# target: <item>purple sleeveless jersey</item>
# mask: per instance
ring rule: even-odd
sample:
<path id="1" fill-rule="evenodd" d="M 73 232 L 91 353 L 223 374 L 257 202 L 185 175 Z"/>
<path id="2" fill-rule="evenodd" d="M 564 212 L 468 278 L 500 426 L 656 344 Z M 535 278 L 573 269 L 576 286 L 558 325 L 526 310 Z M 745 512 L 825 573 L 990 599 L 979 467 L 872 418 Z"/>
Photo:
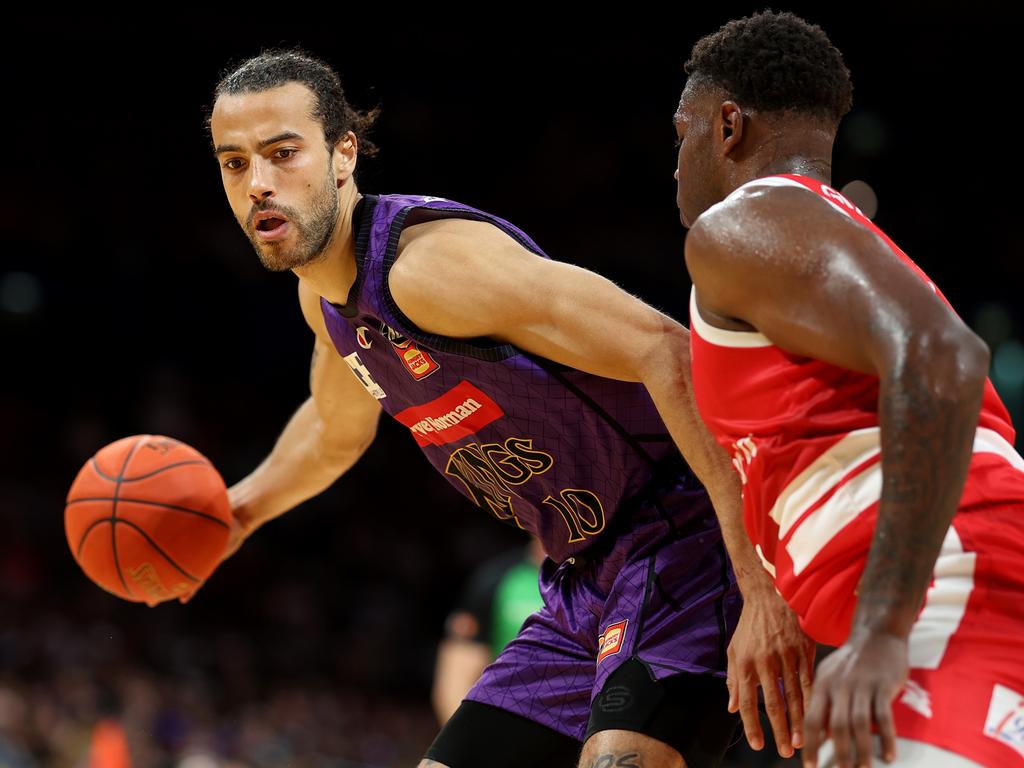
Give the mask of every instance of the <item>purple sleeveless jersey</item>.
<path id="1" fill-rule="evenodd" d="M 504 220 L 448 200 L 430 197 L 390 195 L 365 198 L 358 218 L 356 254 L 358 274 L 345 308 L 320 300 L 327 327 L 336 348 L 384 410 L 406 426 L 429 460 L 451 483 L 486 512 L 537 535 L 551 558 L 560 561 L 585 549 L 609 526 L 618 509 L 644 489 L 657 465 L 681 459 L 643 385 L 606 379 L 574 370 L 485 339 L 467 341 L 435 336 L 420 331 L 404 316 L 391 297 L 386 278 L 395 258 L 402 226 L 428 218 L 459 217 L 487 221 L 499 227 L 532 252 L 545 255 L 527 235 Z M 473 275 L 451 275 L 451 279 L 469 282 Z"/>
<path id="2" fill-rule="evenodd" d="M 360 381 L 388 413 L 404 425 L 438 471 L 485 512 L 537 535 L 549 556 L 541 570 L 540 587 L 545 606 L 527 619 L 522 630 L 486 671 L 466 698 L 517 714 L 581 741 L 586 737 L 592 702 L 613 672 L 629 659 L 639 659 L 654 679 L 682 673 L 723 675 L 728 637 L 738 614 L 738 596 L 708 497 L 683 462 L 643 385 L 589 375 L 486 339 L 459 340 L 423 333 L 403 315 L 390 294 L 387 279 L 403 227 L 431 219 L 457 217 L 491 222 L 537 255 L 544 255 L 527 235 L 499 218 L 442 198 L 390 195 L 364 198 L 355 214 L 357 276 L 345 308 L 320 301 L 332 342 Z M 436 742 L 427 755 L 445 763 L 445 744 Z M 473 275 L 451 274 L 449 279 L 470 282 Z"/>

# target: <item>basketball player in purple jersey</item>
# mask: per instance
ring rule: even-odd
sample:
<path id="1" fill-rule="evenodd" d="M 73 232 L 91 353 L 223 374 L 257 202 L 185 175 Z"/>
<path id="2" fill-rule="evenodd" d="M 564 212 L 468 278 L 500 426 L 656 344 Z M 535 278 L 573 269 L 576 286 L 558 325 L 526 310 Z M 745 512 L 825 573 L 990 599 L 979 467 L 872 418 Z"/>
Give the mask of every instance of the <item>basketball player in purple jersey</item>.
<path id="1" fill-rule="evenodd" d="M 727 457 L 704 431 L 691 404 L 686 329 L 591 272 L 548 260 L 527 235 L 502 219 L 442 198 L 360 194 L 353 175 L 367 118 L 347 105 L 337 75 L 324 64 L 297 52 L 278 52 L 249 60 L 220 80 L 209 122 L 228 203 L 267 269 L 296 273 L 302 310 L 315 335 L 310 397 L 292 417 L 266 461 L 230 490 L 236 524 L 233 548 L 259 526 L 325 489 L 354 464 L 373 440 L 381 409 L 403 424 L 437 470 L 486 513 L 538 536 L 549 556 L 540 570 L 544 604 L 488 669 L 432 745 L 420 767 L 497 768 L 504 766 L 691 768 L 717 765 L 735 727 L 723 681 L 727 644 L 739 610 L 738 582 L 748 600 L 740 637 L 772 684 L 775 729 L 784 754 L 799 744 L 803 693 L 809 683 L 809 660 L 795 620 L 763 579 L 759 562 L 745 539 L 734 547 L 750 556 L 731 573 L 708 493 L 722 506 L 739 508 L 738 486 Z M 782 678 L 789 702 L 778 701 L 775 679 Z"/>

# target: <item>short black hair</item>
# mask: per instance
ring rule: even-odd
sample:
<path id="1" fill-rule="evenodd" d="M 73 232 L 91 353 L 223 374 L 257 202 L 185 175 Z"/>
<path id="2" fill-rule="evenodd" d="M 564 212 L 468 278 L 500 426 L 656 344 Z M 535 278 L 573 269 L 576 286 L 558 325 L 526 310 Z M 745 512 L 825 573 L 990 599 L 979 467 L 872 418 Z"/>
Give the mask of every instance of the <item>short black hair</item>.
<path id="1" fill-rule="evenodd" d="M 338 140 L 349 130 L 356 134 L 360 154 L 375 155 L 378 148 L 365 136 L 379 114 L 379 107 L 365 113 L 357 111 L 347 100 L 338 74 L 325 62 L 299 49 L 276 49 L 266 51 L 226 70 L 221 76 L 213 94 L 213 101 L 226 94 L 258 93 L 293 82 L 306 86 L 314 94 L 313 118 L 320 122 L 324 132 L 328 150 L 333 149 Z M 207 112 L 207 128 L 212 112 L 212 106 Z"/>
<path id="2" fill-rule="evenodd" d="M 695 44 L 685 68 L 687 75 L 709 81 L 725 90 L 743 106 L 765 111 L 794 111 L 832 120 L 836 124 L 850 110 L 852 103 L 852 84 L 841 54 L 822 29 L 791 13 L 766 11 L 728 22 L 716 32 L 704 37 Z"/>

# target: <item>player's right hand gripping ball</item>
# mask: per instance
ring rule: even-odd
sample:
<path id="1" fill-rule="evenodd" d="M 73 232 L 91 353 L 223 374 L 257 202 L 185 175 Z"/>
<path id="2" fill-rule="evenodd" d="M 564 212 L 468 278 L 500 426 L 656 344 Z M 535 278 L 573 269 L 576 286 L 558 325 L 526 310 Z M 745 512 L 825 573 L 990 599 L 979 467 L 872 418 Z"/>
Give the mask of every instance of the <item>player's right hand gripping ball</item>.
<path id="1" fill-rule="evenodd" d="M 121 598 L 153 605 L 191 593 L 213 572 L 224 554 L 230 530 L 231 511 L 224 481 L 212 464 L 194 448 L 165 436 L 139 435 L 121 439 L 103 448 L 84 465 L 70 488 L 65 509 L 65 532 L 73 555 L 88 577 L 105 590 Z"/>

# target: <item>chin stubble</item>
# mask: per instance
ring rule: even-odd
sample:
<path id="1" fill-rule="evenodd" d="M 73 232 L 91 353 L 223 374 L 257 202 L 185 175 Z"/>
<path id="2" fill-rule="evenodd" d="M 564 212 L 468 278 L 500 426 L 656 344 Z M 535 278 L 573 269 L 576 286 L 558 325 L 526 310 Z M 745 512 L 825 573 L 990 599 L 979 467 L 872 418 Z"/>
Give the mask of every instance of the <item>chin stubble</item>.
<path id="1" fill-rule="evenodd" d="M 322 192 L 313 202 L 312 210 L 307 217 L 303 217 L 295 209 L 283 206 L 269 207 L 284 214 L 297 233 L 297 242 L 291 250 L 283 251 L 281 244 L 263 243 L 257 239 L 251 223 L 253 213 L 251 212 L 244 228 L 263 266 L 270 271 L 285 271 L 311 264 L 323 258 L 333 239 L 339 213 L 339 204 L 337 190 L 333 174 L 329 174 Z"/>

